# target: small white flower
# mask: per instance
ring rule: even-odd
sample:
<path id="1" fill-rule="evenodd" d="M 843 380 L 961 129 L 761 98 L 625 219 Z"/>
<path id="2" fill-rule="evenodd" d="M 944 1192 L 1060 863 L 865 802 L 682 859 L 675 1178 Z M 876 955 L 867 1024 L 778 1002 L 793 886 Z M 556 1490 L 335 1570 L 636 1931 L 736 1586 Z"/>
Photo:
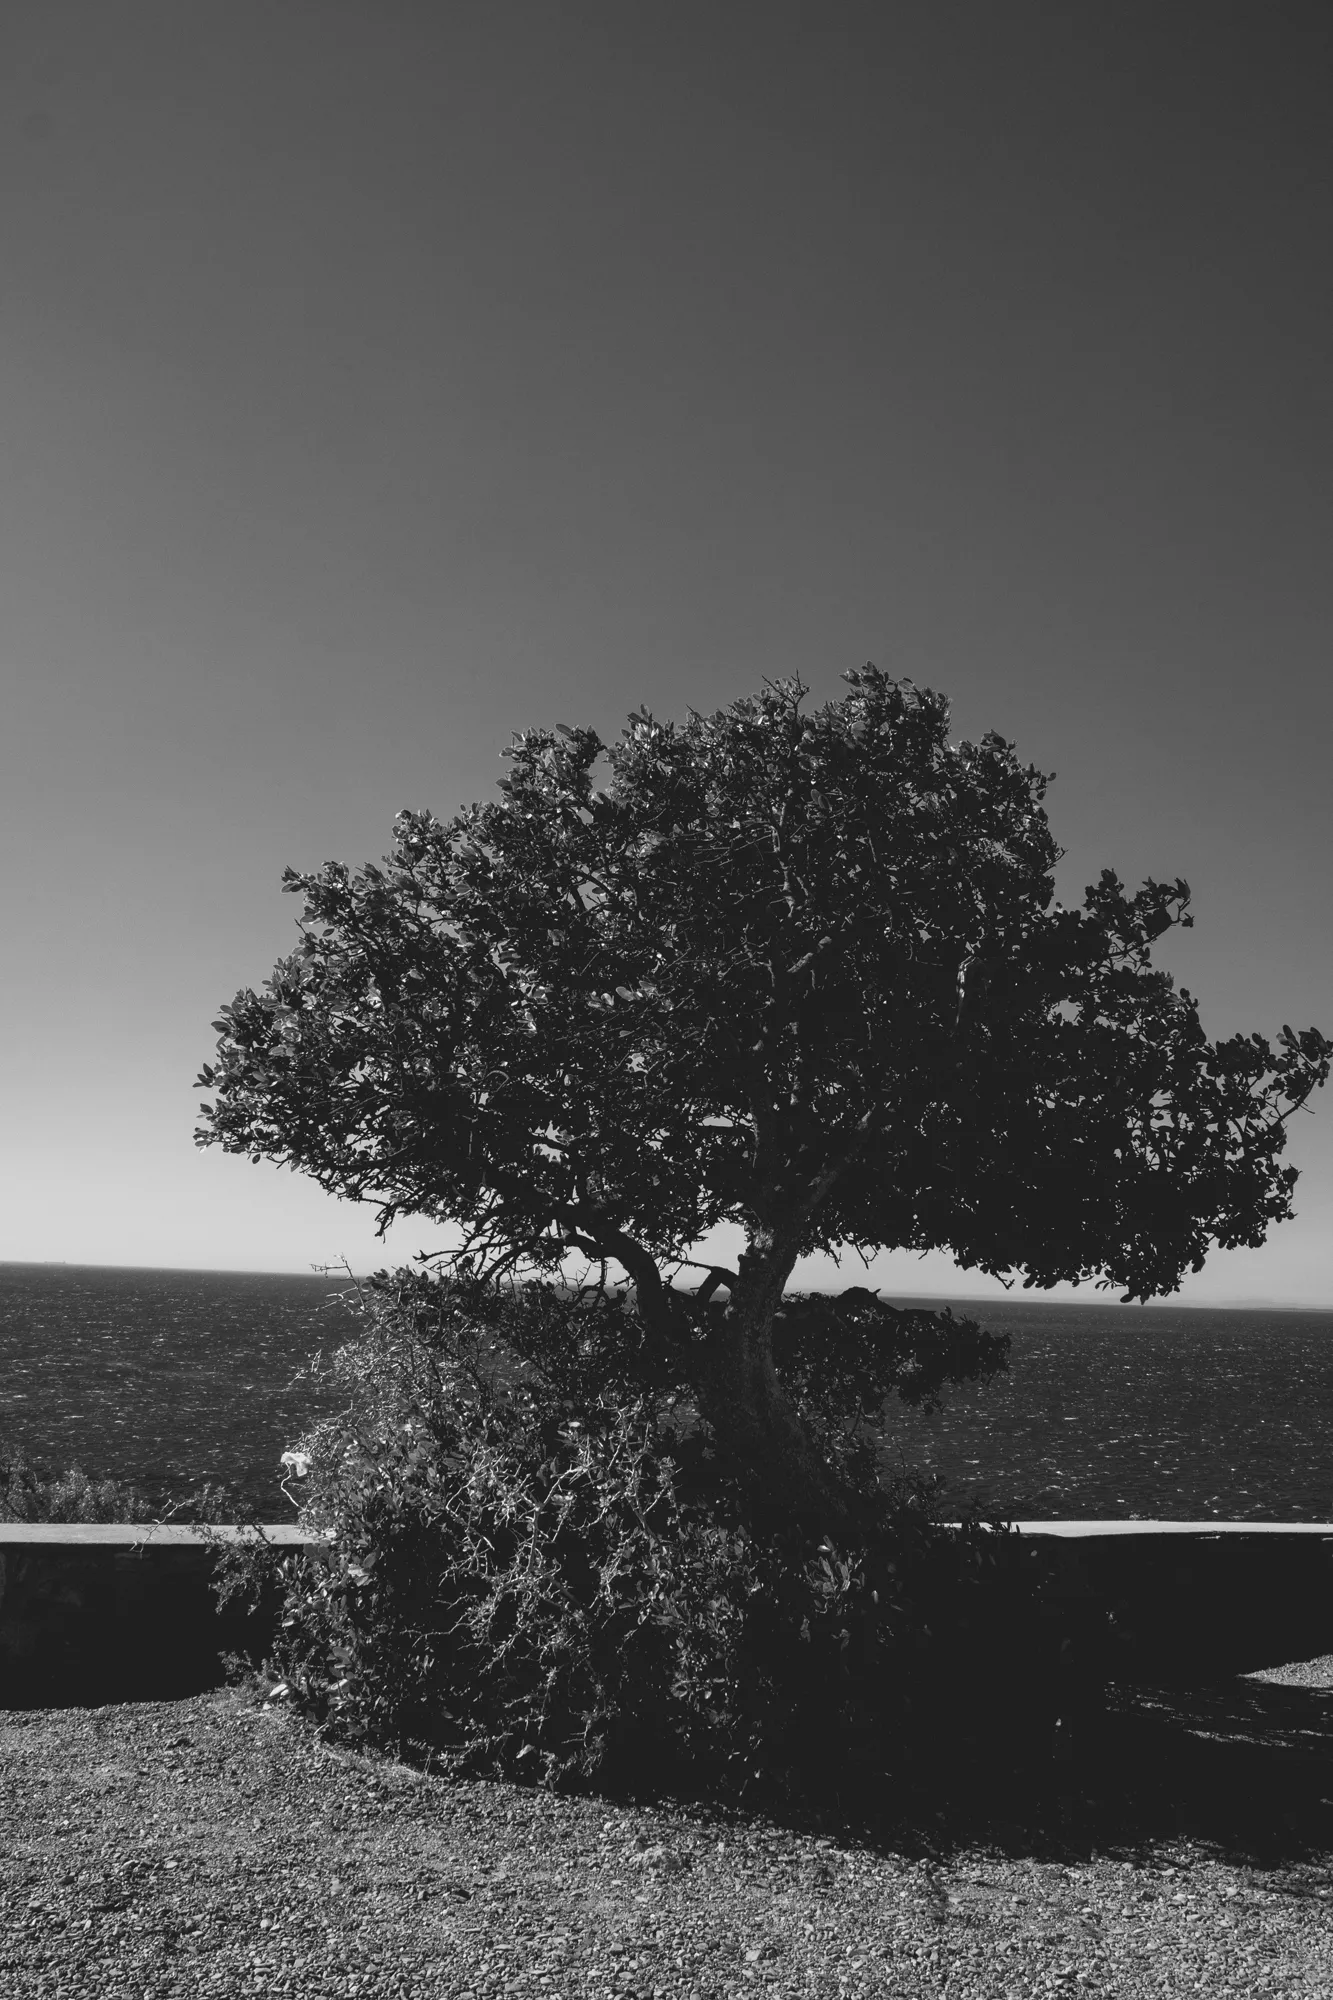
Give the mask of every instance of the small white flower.
<path id="1" fill-rule="evenodd" d="M 301 1451 L 286 1451 L 281 1456 L 280 1462 L 283 1466 L 288 1467 L 296 1477 L 301 1478 L 307 1475 L 311 1462 L 309 1454 Z"/>

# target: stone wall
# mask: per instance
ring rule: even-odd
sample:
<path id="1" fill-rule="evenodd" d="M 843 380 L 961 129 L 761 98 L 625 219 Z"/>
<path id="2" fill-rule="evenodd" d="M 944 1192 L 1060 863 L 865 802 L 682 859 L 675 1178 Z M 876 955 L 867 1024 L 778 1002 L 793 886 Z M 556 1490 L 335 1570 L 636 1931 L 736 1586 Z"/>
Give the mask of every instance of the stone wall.
<path id="1" fill-rule="evenodd" d="M 39 1526 L 0 1522 L 0 1707 L 50 1706 L 181 1697 L 223 1683 L 223 1654 L 240 1653 L 259 1660 L 271 1642 L 279 1610 L 277 1599 L 248 1613 L 235 1603 L 220 1612 L 212 1585 L 217 1552 L 196 1529 L 78 1525 Z M 268 1538 L 298 1548 L 309 1539 L 286 1525 L 265 1528 Z M 220 1529 L 223 1539 L 232 1539 L 235 1529 Z"/>
<path id="2" fill-rule="evenodd" d="M 1107 1630 L 1105 1672 L 1122 1680 L 1201 1682 L 1333 1653 L 1333 1524 L 1029 1523 L 1024 1535 L 1049 1569 L 1051 1599 L 1066 1606 L 1071 1631 Z"/>
<path id="3" fill-rule="evenodd" d="M 1062 1679 L 1061 1665 L 1089 1684 L 1115 1680 L 1203 1682 L 1333 1652 L 1333 1525 L 1030 1522 L 1008 1541 L 1006 1556 L 1015 1566 L 1032 1565 L 1039 1577 L 1053 1673 Z M 261 1660 L 272 1642 L 280 1607 L 276 1599 L 247 1613 L 234 1603 L 220 1613 L 211 1583 L 217 1555 L 202 1530 L 174 1527 L 0 1524 L 0 1706 L 19 1707 L 178 1697 L 221 1684 L 227 1652 Z M 297 1528 L 284 1524 L 264 1528 L 269 1540 L 294 1548 L 313 1545 Z"/>

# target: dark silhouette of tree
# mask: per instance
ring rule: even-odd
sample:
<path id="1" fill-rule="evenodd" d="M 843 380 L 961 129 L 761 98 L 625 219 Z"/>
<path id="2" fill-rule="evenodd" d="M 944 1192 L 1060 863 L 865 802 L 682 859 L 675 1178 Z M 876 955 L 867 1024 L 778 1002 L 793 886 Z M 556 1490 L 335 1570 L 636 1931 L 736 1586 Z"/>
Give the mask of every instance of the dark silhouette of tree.
<path id="1" fill-rule="evenodd" d="M 798 1256 L 820 1250 L 949 1249 L 961 1266 L 1041 1287 L 1091 1280 L 1142 1299 L 1171 1291 L 1213 1246 L 1256 1245 L 1290 1210 L 1295 1170 L 1280 1164 L 1287 1119 L 1327 1077 L 1333 1046 L 1316 1030 L 1208 1041 L 1194 999 L 1149 963 L 1152 941 L 1189 917 L 1187 884 L 1149 881 L 1132 897 L 1108 870 L 1075 910 L 1053 901 L 1058 850 L 1042 807 L 1047 781 L 998 736 L 951 745 L 946 699 L 869 667 L 849 675 L 846 697 L 808 714 L 799 682 L 774 683 L 712 716 L 661 724 L 642 710 L 610 747 L 591 729 L 538 730 L 516 738 L 500 796 L 445 823 L 403 812 L 384 866 L 285 874 L 285 887 L 306 899 L 300 944 L 259 994 L 243 990 L 223 1013 L 200 1142 L 292 1164 L 332 1193 L 377 1202 L 382 1226 L 408 1213 L 461 1225 L 472 1272 L 553 1271 L 573 1252 L 629 1278 L 646 1345 L 664 1372 L 690 1385 L 725 1454 L 769 1491 L 831 1503 L 827 1456 L 815 1446 L 802 1406 L 783 1295 Z M 863 1402 L 901 1368 L 903 1328 L 866 1293 L 822 1306 L 826 1373 L 844 1340 Z M 746 1244 L 735 1271 L 710 1270 L 692 1297 L 676 1285 L 694 1244 L 721 1222 L 740 1224 Z M 952 1325 L 953 1373 L 988 1372 L 997 1356 Z"/>

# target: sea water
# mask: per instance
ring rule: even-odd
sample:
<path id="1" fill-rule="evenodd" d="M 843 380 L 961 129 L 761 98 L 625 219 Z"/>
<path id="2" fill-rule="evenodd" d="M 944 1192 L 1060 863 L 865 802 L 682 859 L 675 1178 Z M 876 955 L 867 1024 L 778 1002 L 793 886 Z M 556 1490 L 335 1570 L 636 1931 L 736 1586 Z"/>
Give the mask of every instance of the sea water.
<path id="1" fill-rule="evenodd" d="M 1333 1313 L 1053 1303 L 1028 1294 L 993 1302 L 954 1301 L 954 1310 L 1012 1338 L 1009 1372 L 986 1387 L 954 1390 L 934 1418 L 894 1405 L 884 1441 L 888 1461 L 940 1473 L 958 1507 L 972 1499 L 1014 1518 L 1124 1518 L 1333 1520 Z M 271 1521 L 292 1519 L 295 1511 L 280 1482 L 279 1455 L 342 1399 L 292 1377 L 314 1352 L 330 1353 L 353 1329 L 340 1300 L 347 1287 L 327 1276 L 245 1274 L 0 1263 L 0 1437 L 52 1471 L 79 1462 L 92 1477 L 114 1477 L 180 1497 L 207 1479 L 229 1482 Z"/>
<path id="2" fill-rule="evenodd" d="M 327 1277 L 11 1263 L 0 1265 L 0 1440 L 53 1472 L 78 1463 L 90 1477 L 126 1480 L 158 1495 L 181 1498 L 208 1480 L 228 1482 L 269 1520 L 291 1520 L 296 1511 L 280 1486 L 280 1456 L 315 1420 L 340 1406 L 337 1396 L 292 1379 L 316 1352 L 329 1353 L 354 1331 L 339 1296 L 348 1288 Z"/>

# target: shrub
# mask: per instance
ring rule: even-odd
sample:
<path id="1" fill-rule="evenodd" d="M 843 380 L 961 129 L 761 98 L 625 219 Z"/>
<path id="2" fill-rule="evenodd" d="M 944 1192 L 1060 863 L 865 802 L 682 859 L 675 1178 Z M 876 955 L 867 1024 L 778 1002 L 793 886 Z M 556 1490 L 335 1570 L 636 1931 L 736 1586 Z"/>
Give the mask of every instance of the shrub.
<path id="1" fill-rule="evenodd" d="M 321 1551 L 284 1556 L 258 1539 L 220 1553 L 222 1598 L 282 1582 L 282 1622 L 269 1670 L 274 1692 L 333 1737 L 406 1756 L 563 1785 L 721 1786 L 734 1794 L 773 1797 L 873 1789 L 929 1753 L 992 1733 L 1001 1696 L 994 1668 L 975 1670 L 1018 1602 L 1003 1582 L 1003 1537 L 941 1526 L 930 1482 L 863 1483 L 859 1535 L 840 1547 L 790 1520 L 756 1513 L 713 1449 L 708 1425 L 678 1394 L 645 1381 L 633 1308 L 603 1294 L 577 1300 L 535 1285 L 510 1292 L 404 1274 L 375 1281 L 351 1303 L 359 1328 L 330 1364 L 349 1397 L 347 1409 L 318 1425 L 291 1456 L 307 1480 L 301 1523 L 325 1539 Z"/>
<path id="2" fill-rule="evenodd" d="M 218 1523 L 253 1517 L 253 1512 L 229 1484 L 206 1482 L 182 1500 L 169 1504 L 164 1495 L 155 1495 L 130 1482 L 90 1476 L 77 1462 L 61 1473 L 53 1472 L 30 1459 L 22 1447 L 0 1443 L 0 1521 L 31 1523 L 146 1523 L 170 1519 L 185 1523 Z"/>
<path id="3" fill-rule="evenodd" d="M 0 1520 L 25 1523 L 146 1521 L 152 1517 L 149 1503 L 136 1489 L 111 1479 L 92 1480 L 77 1463 L 57 1475 L 32 1462 L 21 1447 L 0 1446 Z"/>

